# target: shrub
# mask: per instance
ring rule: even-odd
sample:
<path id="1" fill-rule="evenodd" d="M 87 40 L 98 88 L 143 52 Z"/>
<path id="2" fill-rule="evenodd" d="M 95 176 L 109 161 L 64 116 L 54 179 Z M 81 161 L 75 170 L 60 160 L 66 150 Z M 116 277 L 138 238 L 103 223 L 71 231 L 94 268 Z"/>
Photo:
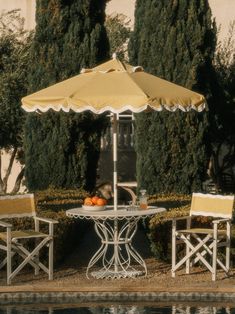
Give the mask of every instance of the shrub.
<path id="1" fill-rule="evenodd" d="M 168 210 L 159 214 L 150 219 L 149 225 L 148 236 L 150 243 L 151 250 L 155 257 L 162 260 L 169 261 L 171 254 L 171 229 L 172 225 L 171 220 L 174 217 L 184 216 L 188 215 L 190 207 L 191 196 L 186 195 L 168 194 L 152 195 L 149 200 L 149 204 L 155 205 L 159 207 L 163 207 Z"/>
<path id="2" fill-rule="evenodd" d="M 83 199 L 87 196 L 87 192 L 81 189 L 74 190 L 58 189 L 49 188 L 49 189 L 43 191 L 39 191 L 35 193 L 35 200 L 37 209 L 40 213 L 48 210 L 53 212 L 64 211 L 68 209 L 76 207 L 81 206 Z"/>
<path id="3" fill-rule="evenodd" d="M 35 198 L 38 215 L 41 216 L 51 218 L 58 220 L 59 223 L 55 225 L 54 238 L 55 243 L 54 246 L 54 257 L 55 265 L 59 265 L 65 258 L 67 256 L 73 252 L 74 248 L 78 245 L 87 229 L 88 224 L 83 221 L 79 219 L 72 219 L 66 216 L 65 211 L 69 209 L 81 206 L 83 199 L 87 196 L 87 192 L 81 189 L 74 190 L 56 189 L 51 188 L 44 191 L 40 191 L 35 193 Z M 45 223 L 41 227 L 46 228 Z"/>

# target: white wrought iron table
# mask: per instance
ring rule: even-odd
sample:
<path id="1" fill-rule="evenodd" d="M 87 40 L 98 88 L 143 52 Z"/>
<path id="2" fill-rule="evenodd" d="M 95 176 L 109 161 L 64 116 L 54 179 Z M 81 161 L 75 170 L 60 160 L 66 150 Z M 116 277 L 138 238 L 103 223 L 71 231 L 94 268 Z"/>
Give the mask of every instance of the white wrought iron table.
<path id="1" fill-rule="evenodd" d="M 118 210 L 114 210 L 113 207 L 108 206 L 107 210 L 99 211 L 92 211 L 84 210 L 81 208 L 76 208 L 65 211 L 68 217 L 93 220 L 96 233 L 101 241 L 101 245 L 89 261 L 86 272 L 87 279 L 90 275 L 96 278 L 118 278 L 135 277 L 141 275 L 147 275 L 147 268 L 144 260 L 132 245 L 132 240 L 137 230 L 138 222 L 141 219 L 153 216 L 166 210 L 165 208 L 162 208 L 151 206 L 146 210 L 128 210 L 123 206 L 119 206 Z M 91 270 L 94 266 L 101 267 L 92 272 Z M 101 266 L 97 265 L 101 262 Z"/>

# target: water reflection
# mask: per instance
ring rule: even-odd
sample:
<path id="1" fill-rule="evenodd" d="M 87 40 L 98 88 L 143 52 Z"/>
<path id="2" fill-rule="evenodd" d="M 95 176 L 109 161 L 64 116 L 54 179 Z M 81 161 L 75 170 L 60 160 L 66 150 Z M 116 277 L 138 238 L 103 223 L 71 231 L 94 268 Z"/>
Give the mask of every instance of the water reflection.
<path id="1" fill-rule="evenodd" d="M 160 305 L 156 302 L 155 304 L 147 305 L 137 305 L 139 304 L 131 305 L 122 305 L 118 304 L 108 305 L 103 306 L 97 305 L 91 306 L 91 304 L 82 306 L 76 305 L 65 305 L 61 306 L 55 305 L 10 305 L 0 306 L 0 314 L 235 314 L 235 307 L 223 306 L 215 306 L 206 304 L 202 306 L 191 305 L 181 304 L 166 306 Z"/>

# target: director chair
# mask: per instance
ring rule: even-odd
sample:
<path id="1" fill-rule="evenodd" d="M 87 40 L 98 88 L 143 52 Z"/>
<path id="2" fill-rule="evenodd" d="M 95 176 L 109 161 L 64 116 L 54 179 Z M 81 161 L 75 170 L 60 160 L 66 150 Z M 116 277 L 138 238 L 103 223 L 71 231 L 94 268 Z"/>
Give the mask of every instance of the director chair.
<path id="1" fill-rule="evenodd" d="M 175 277 L 175 273 L 185 262 L 186 266 L 186 273 L 189 274 L 191 266 L 195 264 L 199 261 L 206 266 L 208 270 L 212 273 L 212 280 L 216 281 L 217 264 L 228 274 L 230 266 L 230 249 L 231 227 L 231 222 L 234 200 L 234 196 L 227 196 L 197 193 L 193 193 L 191 204 L 190 215 L 186 217 L 172 218 L 172 277 Z M 212 221 L 213 228 L 195 228 L 191 226 L 192 218 L 196 216 L 213 217 Z M 185 255 L 177 262 L 177 246 L 183 243 L 185 246 Z M 186 220 L 186 228 L 182 230 L 177 230 L 177 222 L 181 220 Z M 225 246 L 225 259 L 218 255 L 218 249 Z M 221 230 L 218 226 L 221 222 L 226 225 L 226 229 Z"/>
<path id="2" fill-rule="evenodd" d="M 0 250 L 6 251 L 6 257 L 0 264 L 0 269 L 6 265 L 7 269 L 7 284 L 11 284 L 12 279 L 16 276 L 25 265 L 29 263 L 35 270 L 35 275 L 39 274 L 39 269 L 41 269 L 48 274 L 49 280 L 53 280 L 53 228 L 56 221 L 52 219 L 36 217 L 36 214 L 33 194 L 26 194 L 22 195 L 14 195 L 0 196 L 0 226 L 6 230 L 5 232 L 0 232 Z M 3 221 L 1 219 L 6 218 L 22 218 L 24 217 L 32 217 L 34 220 L 35 230 L 19 230 L 13 231 L 12 226 L 9 222 Z M 46 246 L 48 247 L 48 267 L 39 261 L 39 251 Z M 24 260 L 12 271 L 12 260 L 15 254 L 19 255 Z M 39 232 L 39 222 L 48 223 L 48 233 Z M 34 247 L 31 252 L 25 247 L 23 245 L 26 241 L 34 239 Z"/>

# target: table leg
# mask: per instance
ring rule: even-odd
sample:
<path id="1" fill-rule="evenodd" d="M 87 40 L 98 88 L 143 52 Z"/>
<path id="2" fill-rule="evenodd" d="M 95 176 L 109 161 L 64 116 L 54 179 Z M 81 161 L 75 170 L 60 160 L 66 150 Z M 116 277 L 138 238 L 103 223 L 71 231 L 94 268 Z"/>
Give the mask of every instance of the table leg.
<path id="1" fill-rule="evenodd" d="M 96 278 L 117 278 L 134 277 L 147 274 L 147 268 L 143 259 L 132 245 L 132 240 L 136 232 L 139 219 L 139 217 L 131 217 L 133 218 L 122 220 L 121 222 L 117 220 L 95 220 L 95 230 L 101 241 L 101 246 L 91 259 L 88 265 L 86 274 L 89 279 L 89 274 Z M 100 261 L 102 265 L 99 270 L 91 272 L 91 269 L 96 265 L 97 267 Z"/>

